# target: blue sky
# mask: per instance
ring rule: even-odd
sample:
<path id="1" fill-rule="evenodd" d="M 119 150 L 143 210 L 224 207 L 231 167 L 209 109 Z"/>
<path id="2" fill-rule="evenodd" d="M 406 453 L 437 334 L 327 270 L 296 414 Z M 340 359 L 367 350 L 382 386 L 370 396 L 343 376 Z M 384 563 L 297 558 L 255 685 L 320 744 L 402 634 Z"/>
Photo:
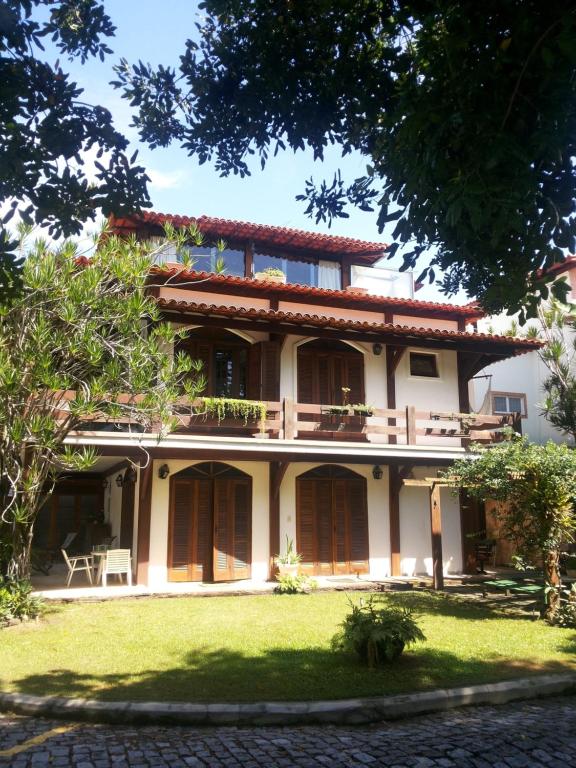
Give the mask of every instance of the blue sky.
<path id="1" fill-rule="evenodd" d="M 85 91 L 82 98 L 87 102 L 106 106 L 113 114 L 116 127 L 131 140 L 131 151 L 139 148 L 139 160 L 146 168 L 151 178 L 149 189 L 154 211 L 198 216 L 202 214 L 336 234 L 381 242 L 391 242 L 391 228 L 380 235 L 376 223 L 376 214 L 350 210 L 350 219 L 337 219 L 329 230 L 326 224 L 317 224 L 304 214 L 305 205 L 294 198 L 304 190 L 304 181 L 312 175 L 317 182 L 324 178 L 331 179 L 336 169 L 340 168 L 345 179 L 351 181 L 365 172 L 366 160 L 357 153 L 342 159 L 337 148 L 328 152 L 324 163 L 313 162 L 311 153 L 287 151 L 270 160 L 263 172 L 255 162 L 252 175 L 241 180 L 238 176 L 220 177 L 209 163 L 201 166 L 176 144 L 164 149 L 151 150 L 139 143 L 137 132 L 130 127 L 131 115 L 130 106 L 109 83 L 115 77 L 112 68 L 122 56 L 132 63 L 139 59 L 152 64 L 177 65 L 186 40 L 196 34 L 195 23 L 201 20 L 198 3 L 185 0 L 106 0 L 105 7 L 117 29 L 116 35 L 107 42 L 114 52 L 103 63 L 93 59 L 82 65 L 78 62 L 61 62 L 64 68 Z M 446 301 L 445 297 L 432 286 L 427 286 L 418 297 Z M 386 262 L 385 266 L 398 267 L 401 263 L 398 257 L 394 262 Z M 48 48 L 45 55 L 50 61 L 52 55 Z"/>

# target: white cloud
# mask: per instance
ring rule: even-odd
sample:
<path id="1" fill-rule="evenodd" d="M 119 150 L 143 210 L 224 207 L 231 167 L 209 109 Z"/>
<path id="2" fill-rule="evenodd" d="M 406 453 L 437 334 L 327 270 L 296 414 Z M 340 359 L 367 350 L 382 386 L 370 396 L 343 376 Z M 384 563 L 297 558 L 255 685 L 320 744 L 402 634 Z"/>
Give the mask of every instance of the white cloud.
<path id="1" fill-rule="evenodd" d="M 181 170 L 169 172 L 159 171 L 149 168 L 146 171 L 150 179 L 150 187 L 151 187 L 161 190 L 179 188 L 187 175 Z"/>

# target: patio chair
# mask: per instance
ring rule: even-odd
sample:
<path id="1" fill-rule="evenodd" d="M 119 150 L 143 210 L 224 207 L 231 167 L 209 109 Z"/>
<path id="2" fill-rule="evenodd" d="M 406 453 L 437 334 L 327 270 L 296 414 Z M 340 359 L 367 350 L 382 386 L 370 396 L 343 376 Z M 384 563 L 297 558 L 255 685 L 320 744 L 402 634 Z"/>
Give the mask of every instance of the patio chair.
<path id="1" fill-rule="evenodd" d="M 69 557 L 64 546 L 65 545 L 69 545 L 71 541 L 70 537 L 71 535 L 73 539 L 75 535 L 69 534 L 68 535 L 61 549 L 61 553 L 68 568 L 68 574 L 66 586 L 70 586 L 73 574 L 77 572 L 85 571 L 89 582 L 92 586 L 93 582 L 92 574 L 93 568 L 93 560 L 91 555 L 82 555 Z"/>
<path id="2" fill-rule="evenodd" d="M 114 575 L 121 577 L 122 574 L 126 574 L 128 586 L 132 586 L 132 566 L 131 551 L 128 549 L 110 549 L 106 552 L 106 556 L 102 570 L 102 586 L 107 587 L 107 575 Z"/>

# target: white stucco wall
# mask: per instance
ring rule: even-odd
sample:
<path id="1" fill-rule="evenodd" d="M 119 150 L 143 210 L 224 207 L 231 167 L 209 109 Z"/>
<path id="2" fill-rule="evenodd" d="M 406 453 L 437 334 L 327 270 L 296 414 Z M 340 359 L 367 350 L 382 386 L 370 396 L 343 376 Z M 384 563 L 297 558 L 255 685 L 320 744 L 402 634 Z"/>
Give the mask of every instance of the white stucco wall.
<path id="1" fill-rule="evenodd" d="M 418 574 L 432 575 L 431 536 L 429 494 L 429 489 L 425 487 L 415 487 L 403 486 L 400 492 L 400 529 L 401 551 L 401 575 L 412 576 Z M 441 488 L 441 514 L 443 557 L 444 574 L 461 572 L 462 566 L 462 552 L 459 501 L 449 488 Z M 437 467 L 417 467 L 413 471 L 414 478 L 436 477 Z"/>
<path id="2" fill-rule="evenodd" d="M 168 527 L 169 517 L 169 493 L 170 483 L 169 478 L 163 480 L 158 477 L 158 469 L 161 464 L 168 463 L 170 470 L 170 477 L 186 468 L 202 462 L 196 461 L 161 459 L 154 461 L 152 481 L 152 495 L 149 568 L 148 582 L 150 587 L 160 587 L 167 582 Z M 268 465 L 263 462 L 248 462 L 229 461 L 225 463 L 247 473 L 252 479 L 252 580 L 257 581 L 266 580 L 268 572 L 269 526 L 268 505 L 269 496 L 268 475 Z"/>

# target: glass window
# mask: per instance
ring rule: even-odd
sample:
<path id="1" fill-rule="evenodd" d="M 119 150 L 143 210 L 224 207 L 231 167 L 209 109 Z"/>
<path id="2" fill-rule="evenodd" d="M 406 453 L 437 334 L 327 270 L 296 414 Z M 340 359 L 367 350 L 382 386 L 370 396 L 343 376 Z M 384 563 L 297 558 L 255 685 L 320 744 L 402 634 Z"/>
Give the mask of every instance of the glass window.
<path id="1" fill-rule="evenodd" d="M 223 274 L 244 277 L 245 273 L 245 256 L 243 250 L 227 248 L 220 252 L 215 246 L 204 246 L 188 245 L 180 250 L 172 243 L 165 243 L 154 258 L 155 264 L 174 263 L 182 263 L 184 253 L 194 261 L 193 269 L 197 271 L 217 272 L 217 263 L 221 262 L 224 266 Z M 160 238 L 154 238 L 153 242 L 156 246 L 161 242 Z"/>
<path id="2" fill-rule="evenodd" d="M 513 414 L 518 413 L 525 417 L 527 413 L 526 396 L 522 393 L 514 393 L 510 394 L 504 393 L 492 393 L 492 409 L 494 414 Z"/>
<path id="3" fill-rule="evenodd" d="M 293 260 L 282 257 L 256 253 L 254 255 L 254 273 L 260 272 L 270 267 L 276 268 L 282 270 L 286 276 L 287 283 L 306 285 L 314 287 L 318 285 L 318 264 L 313 262 Z"/>
<path id="4" fill-rule="evenodd" d="M 437 362 L 437 358 L 435 354 L 416 353 L 410 352 L 410 375 L 415 376 L 419 376 L 431 378 L 435 378 L 439 377 Z"/>
<path id="5" fill-rule="evenodd" d="M 243 277 L 245 274 L 245 259 L 243 251 L 229 248 L 219 251 L 216 247 L 200 246 L 191 245 L 187 247 L 189 257 L 194 261 L 193 269 L 197 271 L 212 272 L 216 272 L 218 263 L 222 263 L 224 267 L 223 274 Z"/>

